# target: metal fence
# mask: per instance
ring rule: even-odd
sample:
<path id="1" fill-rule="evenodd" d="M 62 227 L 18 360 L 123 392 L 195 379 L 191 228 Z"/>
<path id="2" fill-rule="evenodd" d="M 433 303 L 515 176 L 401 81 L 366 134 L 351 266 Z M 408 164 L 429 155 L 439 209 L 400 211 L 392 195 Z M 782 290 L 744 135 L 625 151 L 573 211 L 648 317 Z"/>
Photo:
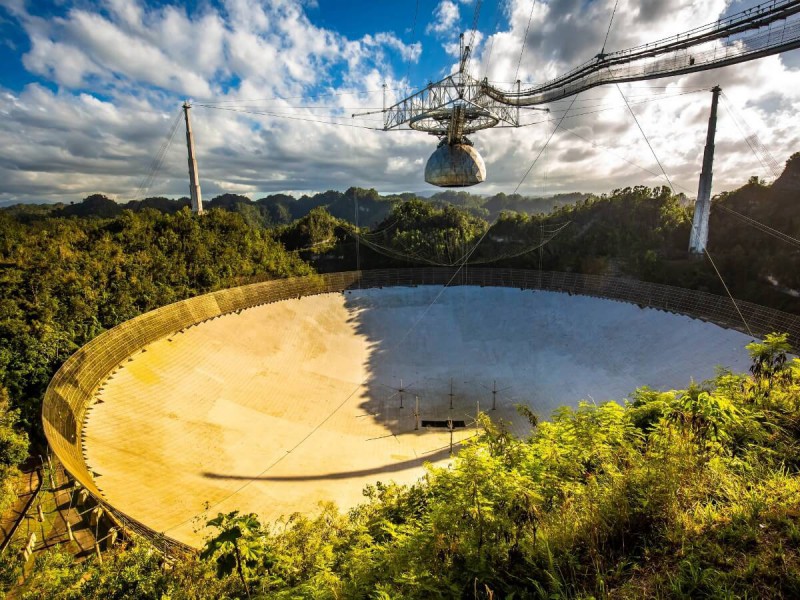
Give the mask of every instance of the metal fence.
<path id="1" fill-rule="evenodd" d="M 137 317 L 99 335 L 71 356 L 54 376 L 45 394 L 42 412 L 44 431 L 52 450 L 71 475 L 87 489 L 126 532 L 144 536 L 165 553 L 192 552 L 191 548 L 153 530 L 109 505 L 86 465 L 83 426 L 87 415 L 104 383 L 124 366 L 128 358 L 156 340 L 169 336 L 185 328 L 222 315 L 264 304 L 310 295 L 360 288 L 374 288 L 394 286 L 449 285 L 495 286 L 552 291 L 611 299 L 686 315 L 747 333 L 741 315 L 745 319 L 753 335 L 759 337 L 774 331 L 787 332 L 793 348 L 800 348 L 800 317 L 753 304 L 707 293 L 670 286 L 604 276 L 514 269 L 472 268 L 414 268 L 335 273 L 260 282 L 210 293 L 165 306 Z"/>

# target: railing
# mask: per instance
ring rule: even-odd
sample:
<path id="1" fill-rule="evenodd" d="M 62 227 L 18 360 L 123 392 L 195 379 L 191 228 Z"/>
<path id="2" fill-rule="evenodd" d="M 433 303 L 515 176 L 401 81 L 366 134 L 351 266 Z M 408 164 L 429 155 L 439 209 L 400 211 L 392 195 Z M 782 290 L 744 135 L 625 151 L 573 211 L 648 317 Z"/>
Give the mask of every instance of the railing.
<path id="1" fill-rule="evenodd" d="M 51 448 L 70 474 L 86 488 L 126 532 L 143 536 L 167 554 L 193 552 L 192 548 L 155 531 L 109 505 L 86 465 L 83 428 L 87 412 L 95 402 L 97 393 L 108 379 L 125 366 L 126 359 L 149 344 L 185 328 L 222 315 L 260 305 L 304 296 L 357 288 L 428 285 L 465 285 L 514 287 L 524 289 L 553 291 L 611 299 L 686 315 L 748 333 L 739 313 L 744 317 L 753 335 L 760 337 L 773 331 L 787 332 L 793 349 L 800 348 L 800 317 L 743 301 L 736 301 L 736 306 L 726 297 L 670 286 L 604 276 L 514 269 L 470 268 L 460 270 L 445 268 L 393 269 L 338 273 L 260 282 L 210 293 L 165 306 L 137 317 L 99 335 L 71 356 L 54 376 L 45 394 L 42 412 L 44 430 Z"/>

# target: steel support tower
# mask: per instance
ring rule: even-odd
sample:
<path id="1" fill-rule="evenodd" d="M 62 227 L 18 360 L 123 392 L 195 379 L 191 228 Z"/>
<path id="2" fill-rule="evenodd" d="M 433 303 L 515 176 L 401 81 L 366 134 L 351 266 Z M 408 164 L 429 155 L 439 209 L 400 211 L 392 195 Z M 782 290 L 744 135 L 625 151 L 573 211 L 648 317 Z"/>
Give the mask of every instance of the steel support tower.
<path id="1" fill-rule="evenodd" d="M 689 252 L 695 254 L 701 254 L 705 252 L 708 240 L 709 226 L 710 202 L 712 184 L 716 126 L 718 101 L 721 89 L 718 85 L 712 89 L 712 102 L 706 142 L 703 159 L 702 169 L 699 182 L 698 195 L 696 200 L 692 228 L 690 237 Z"/>
<path id="2" fill-rule="evenodd" d="M 186 129 L 186 135 L 188 154 L 188 163 L 190 182 L 190 194 L 192 211 L 198 214 L 203 214 L 201 187 L 200 187 L 197 160 L 196 162 L 194 143 L 190 120 L 189 111 L 191 106 L 187 101 L 183 105 Z"/>

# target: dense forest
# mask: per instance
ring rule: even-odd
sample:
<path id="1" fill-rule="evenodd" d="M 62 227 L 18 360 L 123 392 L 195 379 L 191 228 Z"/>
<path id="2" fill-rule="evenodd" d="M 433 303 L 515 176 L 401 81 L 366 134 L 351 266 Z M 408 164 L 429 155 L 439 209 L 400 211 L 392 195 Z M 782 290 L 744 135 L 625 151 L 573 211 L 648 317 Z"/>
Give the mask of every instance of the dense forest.
<path id="1" fill-rule="evenodd" d="M 253 276 L 282 277 L 309 273 L 313 270 L 294 253 L 288 253 L 268 230 L 249 225 L 240 214 L 214 209 L 201 219 L 185 210 L 170 214 L 150 209 L 135 212 L 127 210 L 117 217 L 105 218 L 50 216 L 35 219 L 20 211 L 0 210 L 0 385 L 8 390 L 14 407 L 21 410 L 23 425 L 37 431 L 42 394 L 56 369 L 75 350 L 105 329 L 159 306 L 211 290 L 229 286 Z"/>
<path id="2" fill-rule="evenodd" d="M 414 193 L 380 195 L 376 190 L 353 187 L 344 192 L 332 190 L 298 198 L 287 194 L 273 194 L 254 201 L 243 195 L 225 193 L 203 203 L 206 209 L 219 208 L 242 214 L 247 222 L 265 227 L 285 225 L 305 216 L 314 209 L 323 208 L 332 216 L 353 223 L 369 227 L 384 219 L 396 205 L 419 197 Z M 487 197 L 462 191 L 447 190 L 422 199 L 435 206 L 453 205 L 490 220 L 495 220 L 504 210 L 530 214 L 543 213 L 588 198 L 589 194 L 571 193 L 545 197 L 537 197 L 500 193 Z M 79 203 L 62 204 L 18 205 L 10 206 L 5 209 L 18 214 L 64 217 L 72 216 L 110 218 L 119 216 L 125 211 L 139 211 L 149 208 L 171 214 L 191 205 L 189 198 L 171 199 L 163 197 L 152 197 L 119 203 L 101 194 L 92 194 Z"/>
<path id="3" fill-rule="evenodd" d="M 690 256 L 687 251 L 693 215 L 684 197 L 665 188 L 632 187 L 597 196 L 585 196 L 576 202 L 533 214 L 503 210 L 493 222 L 455 204 L 441 205 L 414 198 L 396 206 L 392 212 L 370 229 L 362 228 L 355 237 L 353 225 L 327 212 L 321 207 L 288 225 L 277 228 L 283 242 L 319 270 L 331 271 L 354 268 L 355 242 L 360 244 L 360 267 L 365 268 L 400 266 L 470 264 L 488 266 L 526 268 L 623 276 L 725 295 L 721 277 L 735 297 L 791 312 L 800 312 L 800 154 L 792 156 L 782 177 L 769 187 L 754 178 L 737 190 L 713 198 L 708 249 L 714 265 L 706 256 Z"/>
<path id="4" fill-rule="evenodd" d="M 106 562 L 73 563 L 70 556 L 56 552 L 37 556 L 37 570 L 24 589 L 13 587 L 19 567 L 12 551 L 0 558 L 0 579 L 7 590 L 26 598 L 113 598 L 340 597 L 369 598 L 489 597 L 797 597 L 800 593 L 798 455 L 800 444 L 800 363 L 786 358 L 786 341 L 777 336 L 750 347 L 754 367 L 749 375 L 721 373 L 714 380 L 673 392 L 632 391 L 628 401 L 561 411 L 551 422 L 537 424 L 530 439 L 515 439 L 499 425 L 484 419 L 481 439 L 462 450 L 452 470 L 432 469 L 418 485 L 407 488 L 382 483 L 365 491 L 365 503 L 346 516 L 329 505 L 317 516 L 288 518 L 279 535 L 250 515 L 220 515 L 209 524 L 209 543 L 202 555 L 170 564 L 144 545 L 115 551 Z M 472 264 L 607 274 L 725 293 L 708 258 L 686 255 L 692 215 L 684 197 L 664 188 L 632 187 L 601 195 L 578 194 L 547 198 L 444 192 L 428 200 L 409 194 L 387 196 L 359 188 L 300 197 L 273 196 L 257 200 L 227 194 L 211 200 L 203 217 L 190 213 L 187 201 L 151 198 L 122 206 L 98 194 L 72 205 L 19 205 L 0 210 L 0 508 L 15 496 L 10 483 L 31 442 L 37 451 L 43 442 L 39 419 L 43 393 L 52 375 L 74 350 L 113 325 L 172 301 L 251 280 L 357 268 Z M 709 251 L 734 296 L 800 314 L 800 153 L 771 187 L 754 178 L 741 188 L 713 199 Z"/>

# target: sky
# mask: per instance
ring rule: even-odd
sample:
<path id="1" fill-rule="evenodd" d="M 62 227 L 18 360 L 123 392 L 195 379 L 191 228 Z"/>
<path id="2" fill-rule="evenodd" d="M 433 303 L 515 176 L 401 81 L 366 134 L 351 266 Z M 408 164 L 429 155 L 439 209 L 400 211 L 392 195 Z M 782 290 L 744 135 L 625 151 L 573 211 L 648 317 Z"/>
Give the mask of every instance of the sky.
<path id="1" fill-rule="evenodd" d="M 429 194 L 439 189 L 424 183 L 424 164 L 436 146 L 436 137 L 410 130 L 383 131 L 380 113 L 352 118 L 351 113 L 381 110 L 384 94 L 389 105 L 457 68 L 459 33 L 475 39 L 470 73 L 500 84 L 542 82 L 598 54 L 608 33 L 606 52 L 660 39 L 757 4 L 751 0 L 619 0 L 610 32 L 609 25 L 616 0 L 192 0 L 188 2 L 131 0 L 0 0 L 0 202 L 70 202 L 100 192 L 120 202 L 152 195 L 176 197 L 189 195 L 184 128 L 179 118 L 183 100 L 189 100 L 204 198 L 230 191 L 256 199 L 272 193 L 300 194 L 359 186 L 389 193 L 408 191 Z M 714 192 L 737 188 L 752 175 L 774 178 L 744 138 L 755 134 L 780 166 L 800 147 L 800 50 L 727 68 L 667 79 L 595 88 L 579 95 L 557 132 L 555 121 L 572 99 L 551 104 L 552 114 L 522 110 L 523 127 L 481 131 L 470 137 L 487 164 L 487 181 L 468 190 L 482 195 L 500 192 L 546 195 L 576 191 L 602 193 L 630 185 L 665 185 L 659 161 L 678 192 L 696 195 L 711 97 L 710 88 L 719 83 L 724 93 L 720 106 L 714 174 Z M 628 100 L 656 155 L 650 151 L 621 94 Z"/>

